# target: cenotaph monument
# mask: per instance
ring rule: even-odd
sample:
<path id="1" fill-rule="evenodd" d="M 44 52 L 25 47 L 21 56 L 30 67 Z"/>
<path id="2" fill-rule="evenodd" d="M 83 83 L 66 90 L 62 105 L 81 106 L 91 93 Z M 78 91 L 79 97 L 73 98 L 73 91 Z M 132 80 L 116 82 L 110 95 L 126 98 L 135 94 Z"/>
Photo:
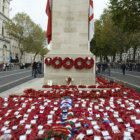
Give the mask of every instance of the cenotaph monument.
<path id="1" fill-rule="evenodd" d="M 49 84 L 50 80 L 53 85 L 67 85 L 69 80 L 72 85 L 91 85 L 95 84 L 95 57 L 89 50 L 88 44 L 89 32 L 89 4 L 88 0 L 52 0 L 52 49 L 47 55 L 45 59 L 47 63 L 44 68 L 44 85 Z M 88 65 L 86 68 L 85 63 L 85 59 L 86 61 L 87 66 Z M 93 62 L 94 60 L 94 66 L 93 64 L 92 66 Z M 62 66 L 64 65 L 64 62 L 66 66 Z"/>

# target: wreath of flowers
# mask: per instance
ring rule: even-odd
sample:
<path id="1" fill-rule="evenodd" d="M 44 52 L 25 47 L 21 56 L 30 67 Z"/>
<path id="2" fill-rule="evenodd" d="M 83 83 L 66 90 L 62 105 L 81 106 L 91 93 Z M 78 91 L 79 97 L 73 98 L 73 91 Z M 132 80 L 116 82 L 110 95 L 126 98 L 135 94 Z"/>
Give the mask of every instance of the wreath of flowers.
<path id="1" fill-rule="evenodd" d="M 63 61 L 63 67 L 67 69 L 71 69 L 73 67 L 74 63 L 73 59 L 68 57 L 66 57 Z"/>
<path id="2" fill-rule="evenodd" d="M 93 58 L 89 57 L 86 57 L 85 60 L 85 68 L 88 69 L 92 68 L 94 66 L 94 62 Z M 88 64 L 88 62 L 89 62 L 89 63 Z"/>
<path id="3" fill-rule="evenodd" d="M 85 62 L 83 58 L 81 57 L 79 57 L 75 59 L 74 64 L 75 68 L 80 70 L 84 68 L 84 64 Z"/>
<path id="4" fill-rule="evenodd" d="M 66 127 L 62 126 L 58 125 L 60 126 L 55 126 L 51 129 L 50 130 L 47 135 L 48 137 L 47 136 L 48 139 L 56 137 L 54 138 L 62 139 L 60 138 L 64 139 L 68 139 L 69 137 L 67 136 L 71 133 L 70 132 Z"/>
<path id="5" fill-rule="evenodd" d="M 61 57 L 54 57 L 53 59 L 49 57 L 48 56 L 45 60 L 45 64 L 49 66 L 51 65 L 55 68 L 58 69 L 62 67 L 62 66 L 66 69 L 71 69 L 74 65 L 75 69 L 79 69 L 80 70 L 84 68 L 89 69 L 91 69 L 94 65 L 94 59 L 91 57 L 86 57 L 85 59 L 81 57 L 79 57 L 74 60 L 72 58 L 66 57 L 63 61 Z"/>
<path id="6" fill-rule="evenodd" d="M 45 64 L 49 66 L 50 66 L 52 62 L 52 58 L 48 57 L 45 59 Z"/>
<path id="7" fill-rule="evenodd" d="M 52 66 L 57 69 L 61 68 L 63 64 L 63 61 L 61 57 L 54 57 L 52 61 Z M 57 64 L 57 62 L 58 62 L 58 63 Z"/>

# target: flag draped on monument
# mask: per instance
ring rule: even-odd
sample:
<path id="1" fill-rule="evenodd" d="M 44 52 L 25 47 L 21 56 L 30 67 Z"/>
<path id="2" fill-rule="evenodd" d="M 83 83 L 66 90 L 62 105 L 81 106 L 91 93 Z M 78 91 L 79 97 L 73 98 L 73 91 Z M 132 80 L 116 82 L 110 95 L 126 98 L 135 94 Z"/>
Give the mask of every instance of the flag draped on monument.
<path id="1" fill-rule="evenodd" d="M 93 5 L 93 0 L 90 0 L 90 5 L 88 6 L 90 6 L 89 21 L 89 27 L 90 25 L 89 30 L 89 41 L 91 42 L 92 39 L 94 34 L 94 20 Z M 47 16 L 48 14 L 48 20 L 47 31 L 46 35 L 48 39 L 48 45 L 50 43 L 51 39 L 51 33 L 52 35 L 51 30 L 51 0 L 47 0 L 46 11 Z"/>
<path id="2" fill-rule="evenodd" d="M 89 30 L 89 41 L 91 41 L 93 37 L 94 33 L 94 19 L 93 6 L 93 0 L 90 0 L 90 7 L 89 20 L 89 27 L 90 25 Z"/>
<path id="3" fill-rule="evenodd" d="M 47 31 L 46 35 L 48 39 L 48 45 L 50 43 L 51 39 L 51 33 L 52 35 L 51 30 L 51 0 L 47 0 L 46 11 L 47 16 L 48 14 L 48 20 Z"/>

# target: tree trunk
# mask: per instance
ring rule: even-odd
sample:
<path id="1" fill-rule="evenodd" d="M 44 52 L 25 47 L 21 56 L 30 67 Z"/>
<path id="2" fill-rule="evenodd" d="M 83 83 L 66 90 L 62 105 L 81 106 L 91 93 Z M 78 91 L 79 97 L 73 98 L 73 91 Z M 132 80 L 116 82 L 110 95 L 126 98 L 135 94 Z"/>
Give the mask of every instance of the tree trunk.
<path id="1" fill-rule="evenodd" d="M 133 61 L 135 61 L 136 54 L 137 46 L 134 46 L 133 49 Z"/>
<path id="2" fill-rule="evenodd" d="M 108 56 L 105 56 L 106 63 L 110 62 L 109 61 Z"/>
<path id="3" fill-rule="evenodd" d="M 116 57 L 116 53 L 113 53 L 113 62 L 115 62 Z"/>
<path id="4" fill-rule="evenodd" d="M 22 55 L 23 57 L 23 52 L 21 46 L 21 41 L 19 40 L 18 44 L 20 53 L 19 62 L 20 63 L 21 63 Z"/>
<path id="5" fill-rule="evenodd" d="M 19 62 L 21 63 L 22 58 L 23 54 L 23 52 L 24 51 L 20 50 L 20 57 Z"/>
<path id="6" fill-rule="evenodd" d="M 120 52 L 120 61 L 122 61 L 122 52 Z"/>
<path id="7" fill-rule="evenodd" d="M 102 62 L 102 56 L 100 56 L 100 62 Z"/>
<path id="8" fill-rule="evenodd" d="M 35 53 L 33 61 L 34 60 L 35 62 L 35 59 L 38 53 Z"/>

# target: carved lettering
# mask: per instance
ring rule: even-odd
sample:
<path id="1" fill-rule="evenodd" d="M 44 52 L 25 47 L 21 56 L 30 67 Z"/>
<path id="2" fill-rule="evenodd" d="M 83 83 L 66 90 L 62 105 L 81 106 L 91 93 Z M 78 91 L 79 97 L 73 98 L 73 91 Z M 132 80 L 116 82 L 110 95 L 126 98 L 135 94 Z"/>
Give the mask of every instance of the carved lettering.
<path id="1" fill-rule="evenodd" d="M 70 28 L 64 28 L 64 32 L 69 33 L 71 33 L 76 32 L 76 28 L 72 28 L 68 27 Z"/>

